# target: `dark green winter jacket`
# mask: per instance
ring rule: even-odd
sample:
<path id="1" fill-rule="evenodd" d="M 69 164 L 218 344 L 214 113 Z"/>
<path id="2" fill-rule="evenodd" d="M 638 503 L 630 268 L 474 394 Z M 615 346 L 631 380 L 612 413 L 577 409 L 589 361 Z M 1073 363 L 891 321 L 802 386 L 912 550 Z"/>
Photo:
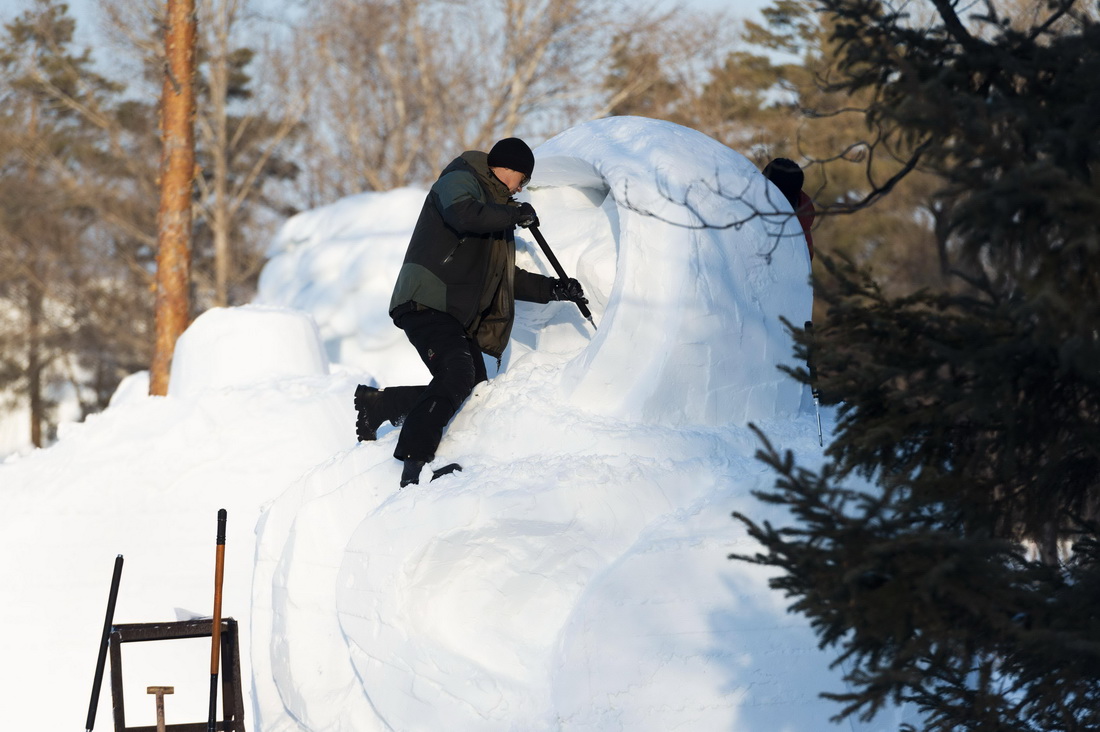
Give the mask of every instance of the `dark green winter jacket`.
<path id="1" fill-rule="evenodd" d="M 513 231 L 519 217 L 517 205 L 510 198 L 508 188 L 489 170 L 486 152 L 467 151 L 450 163 L 430 189 L 415 228 L 391 298 L 389 309 L 391 316 L 398 316 L 409 309 L 409 304 L 449 313 L 462 323 L 467 332 L 485 353 L 499 359 L 507 345 L 514 320 L 515 299 L 541 303 L 550 302 L 552 279 L 515 267 L 515 243 Z"/>

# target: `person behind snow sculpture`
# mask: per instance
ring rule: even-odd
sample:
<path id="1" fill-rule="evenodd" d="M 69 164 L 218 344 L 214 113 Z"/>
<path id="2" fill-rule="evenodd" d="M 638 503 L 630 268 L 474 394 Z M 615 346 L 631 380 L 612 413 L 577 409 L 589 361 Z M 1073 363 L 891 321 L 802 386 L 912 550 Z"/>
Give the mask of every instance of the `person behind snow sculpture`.
<path id="1" fill-rule="evenodd" d="M 815 212 L 812 200 L 802 189 L 804 181 L 804 173 L 796 163 L 786 158 L 775 158 L 767 164 L 763 170 L 763 175 L 779 188 L 797 216 L 805 236 L 811 261 L 814 255 L 813 241 L 811 231 L 815 216 Z"/>
<path id="2" fill-rule="evenodd" d="M 814 250 L 811 230 L 815 215 L 813 202 L 802 189 L 804 182 L 804 173 L 796 163 L 786 158 L 775 158 L 766 165 L 762 172 L 781 191 L 792 207 L 797 216 L 805 237 L 811 261 L 814 255 Z M 814 359 L 814 345 L 812 340 L 808 349 L 807 366 L 810 376 L 811 393 L 817 412 L 819 439 L 819 444 L 823 444 L 820 415 L 820 399 L 821 395 L 816 383 L 816 369 Z M 812 335 L 813 323 L 809 320 L 804 323 L 805 330 Z"/>
<path id="3" fill-rule="evenodd" d="M 515 299 L 543 304 L 555 300 L 587 303 L 580 283 L 573 278 L 557 279 L 526 271 L 516 266 L 514 228 L 538 225 L 538 218 L 532 204 L 511 198 L 528 184 L 534 168 L 534 154 L 525 142 L 515 137 L 499 140 L 488 152 L 466 151 L 446 166 L 429 191 L 411 238 L 391 299 L 388 311 L 396 326 L 402 329 L 433 377 L 426 386 L 402 386 L 380 389 L 360 384 L 355 390 L 358 440 L 375 440 L 377 429 L 386 421 L 402 427 L 393 457 L 404 462 L 400 485 L 418 484 L 422 467 L 433 460 L 445 426 L 472 392 L 475 385 L 487 379 L 482 353 L 497 358 L 498 369 L 514 323 Z"/>

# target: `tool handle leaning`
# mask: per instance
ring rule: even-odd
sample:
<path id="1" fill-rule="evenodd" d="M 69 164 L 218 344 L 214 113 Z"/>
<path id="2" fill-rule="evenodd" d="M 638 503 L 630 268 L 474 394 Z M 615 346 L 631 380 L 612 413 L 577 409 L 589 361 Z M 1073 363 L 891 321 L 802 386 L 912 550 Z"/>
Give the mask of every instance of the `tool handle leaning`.
<path id="1" fill-rule="evenodd" d="M 223 507 L 218 513 L 214 598 L 214 604 L 212 620 L 211 663 L 210 671 L 211 675 L 208 720 L 208 732 L 214 732 L 216 727 L 217 709 L 217 684 L 219 668 L 219 659 L 221 620 L 222 586 L 224 570 L 224 557 L 227 511 Z"/>
<path id="2" fill-rule="evenodd" d="M 817 422 L 819 437 L 819 446 L 823 446 L 823 436 L 821 424 L 820 405 L 820 392 L 817 386 L 817 375 L 814 354 L 815 345 L 813 341 L 813 325 L 812 321 L 805 321 L 804 325 L 804 329 L 811 340 L 808 346 L 807 368 L 809 373 L 811 390 L 811 395 L 813 399 L 817 416 Z"/>
<path id="3" fill-rule="evenodd" d="M 214 602 L 212 624 L 211 674 L 217 674 L 219 657 L 221 616 L 222 588 L 224 569 L 224 554 L 227 514 L 226 509 L 222 508 L 218 513 L 214 592 Z"/>
<path id="4" fill-rule="evenodd" d="M 218 514 L 216 543 L 219 545 L 224 546 L 226 538 L 226 532 L 227 512 L 224 508 L 219 510 Z"/>
<path id="5" fill-rule="evenodd" d="M 119 587 L 123 562 L 123 555 L 119 554 L 115 560 L 101 640 L 86 723 L 86 732 L 91 732 L 94 724 L 107 654 L 109 638 L 113 625 L 113 618 Z"/>

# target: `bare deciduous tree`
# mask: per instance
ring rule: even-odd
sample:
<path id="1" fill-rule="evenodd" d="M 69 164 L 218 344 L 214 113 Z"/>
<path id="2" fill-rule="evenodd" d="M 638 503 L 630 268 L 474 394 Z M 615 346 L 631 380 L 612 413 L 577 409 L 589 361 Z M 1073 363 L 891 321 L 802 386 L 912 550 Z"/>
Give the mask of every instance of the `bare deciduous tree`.
<path id="1" fill-rule="evenodd" d="M 243 73 L 242 62 L 252 61 L 253 51 L 236 46 L 235 33 L 244 22 L 245 0 L 199 0 L 200 17 L 207 19 L 202 35 L 208 91 L 197 117 L 201 149 L 205 151 L 211 168 L 200 180 L 200 206 L 213 238 L 215 270 L 213 304 L 220 307 L 230 304 L 230 291 L 234 277 L 256 272 L 240 272 L 242 263 L 234 262 L 232 236 L 241 234 L 239 223 L 244 207 L 255 200 L 265 177 L 274 173 L 271 167 L 280 148 L 297 127 L 305 112 L 309 93 L 275 99 L 268 95 L 255 95 L 251 90 L 237 87 L 241 80 L 233 77 Z M 233 114 L 232 103 L 238 97 L 247 97 L 250 106 L 243 113 Z M 267 73 L 278 73 L 282 66 L 274 64 Z"/>
<path id="2" fill-rule="evenodd" d="M 128 354 L 140 352 L 104 333 L 100 325 L 125 312 L 129 334 L 145 332 L 141 306 L 146 290 L 131 285 L 130 259 L 117 255 L 126 245 L 106 234 L 95 201 L 108 197 L 118 179 L 120 160 L 100 134 L 101 110 L 110 104 L 119 87 L 93 71 L 90 52 L 73 43 L 75 23 L 63 5 L 53 0 L 35 0 L 30 9 L 5 26 L 0 42 L 0 266 L 0 389 L 25 401 L 30 411 L 29 438 L 35 446 L 49 439 L 55 419 L 52 409 L 62 393 L 75 398 L 85 413 L 106 404 L 99 385 L 114 389 L 121 362 L 131 363 Z"/>
<path id="3" fill-rule="evenodd" d="M 727 12 L 688 12 L 678 8 L 671 10 L 654 10 L 630 16 L 629 21 L 618 24 L 608 54 L 602 85 L 605 97 L 594 116 L 603 116 L 627 114 L 659 118 L 703 129 L 713 135 L 718 125 L 738 125 L 738 119 L 729 117 L 728 110 L 717 110 L 701 92 L 730 53 L 737 48 L 736 23 Z"/>
<path id="4" fill-rule="evenodd" d="M 271 89 L 285 90 L 286 85 L 272 80 L 288 72 L 279 51 L 267 44 L 269 29 L 263 28 L 250 0 L 197 0 L 198 87 L 195 119 L 197 159 L 200 169 L 195 207 L 195 262 L 192 273 L 197 305 L 226 306 L 251 294 L 248 287 L 233 293 L 258 274 L 259 248 L 268 229 L 260 224 L 260 209 L 283 209 L 282 204 L 264 192 L 269 180 L 292 177 L 295 171 L 282 152 L 300 124 L 309 96 L 307 86 L 294 95 L 267 92 Z M 106 34 L 123 56 L 147 74 L 164 64 L 163 50 L 155 40 L 156 28 L 162 24 L 163 4 L 157 0 L 104 0 L 101 4 L 104 13 Z"/>
<path id="5" fill-rule="evenodd" d="M 312 61 L 301 65 L 296 85 L 315 91 L 307 119 L 311 135 L 307 159 L 310 206 L 365 190 L 382 190 L 430 180 L 447 160 L 463 149 L 485 148 L 500 137 L 519 134 L 536 141 L 580 120 L 598 116 L 603 105 L 600 91 L 606 55 L 616 29 L 636 17 L 636 11 L 618 14 L 616 0 L 478 0 L 468 3 L 445 0 L 334 0 L 317 9 L 299 35 L 299 42 L 313 50 Z"/>

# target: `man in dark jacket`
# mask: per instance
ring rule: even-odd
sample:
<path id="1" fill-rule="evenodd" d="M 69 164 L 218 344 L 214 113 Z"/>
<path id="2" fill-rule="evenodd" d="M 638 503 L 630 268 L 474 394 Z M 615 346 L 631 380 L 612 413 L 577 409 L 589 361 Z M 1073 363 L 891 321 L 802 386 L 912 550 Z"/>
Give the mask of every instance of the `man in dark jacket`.
<path id="1" fill-rule="evenodd" d="M 381 390 L 360 384 L 355 391 L 358 440 L 375 440 L 377 428 L 386 421 L 403 426 L 393 457 L 405 461 L 400 486 L 418 483 L 422 467 L 433 459 L 446 425 L 478 383 L 487 379 L 482 352 L 500 360 L 508 342 L 514 319 L 515 299 L 545 304 L 552 300 L 587 301 L 576 279 L 554 279 L 520 269 L 515 264 L 514 227 L 538 225 L 534 207 L 510 198 L 529 183 L 535 160 L 530 148 L 519 138 L 506 138 L 496 143 L 489 152 L 467 151 L 450 163 L 430 189 L 416 225 L 390 301 L 390 314 L 396 326 L 402 328 L 433 376 L 428 385 L 392 387 Z"/>

